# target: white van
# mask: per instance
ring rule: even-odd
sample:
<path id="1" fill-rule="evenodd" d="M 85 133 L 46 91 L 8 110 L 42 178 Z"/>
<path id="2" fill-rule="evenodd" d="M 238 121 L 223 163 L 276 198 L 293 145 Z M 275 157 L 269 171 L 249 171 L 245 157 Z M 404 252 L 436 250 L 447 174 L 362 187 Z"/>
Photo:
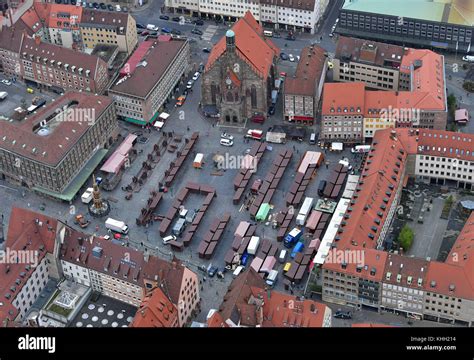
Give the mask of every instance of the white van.
<path id="1" fill-rule="evenodd" d="M 310 138 L 310 139 L 309 143 L 312 145 L 316 144 L 316 133 L 311 133 Z"/>
<path id="2" fill-rule="evenodd" d="M 235 278 L 244 270 L 244 266 L 239 266 L 234 270 L 233 274 L 233 278 Z"/>
<path id="3" fill-rule="evenodd" d="M 172 241 L 176 240 L 176 236 L 172 235 L 170 235 L 163 238 L 163 244 L 165 244 L 165 245 Z"/>
<path id="4" fill-rule="evenodd" d="M 288 251 L 284 249 L 280 252 L 278 259 L 280 263 L 284 263 L 286 260 L 287 255 Z"/>
<path id="5" fill-rule="evenodd" d="M 268 276 L 267 275 L 266 284 L 269 285 L 271 287 L 273 287 L 275 284 L 277 280 L 278 272 L 277 270 L 271 270 Z"/>
<path id="6" fill-rule="evenodd" d="M 81 195 L 81 201 L 85 204 L 89 204 L 91 201 L 93 197 L 93 189 L 91 186 L 90 188 L 86 188 L 88 189 Z"/>
<path id="7" fill-rule="evenodd" d="M 157 31 L 159 30 L 158 26 L 157 26 L 153 24 L 149 24 L 146 26 L 147 30 Z"/>

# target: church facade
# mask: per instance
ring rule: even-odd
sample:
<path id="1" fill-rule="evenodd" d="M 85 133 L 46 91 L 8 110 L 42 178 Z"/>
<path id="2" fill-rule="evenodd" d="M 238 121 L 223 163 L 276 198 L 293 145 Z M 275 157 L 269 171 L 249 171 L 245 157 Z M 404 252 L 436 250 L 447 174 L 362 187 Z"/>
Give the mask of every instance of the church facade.
<path id="1" fill-rule="evenodd" d="M 219 123 L 237 126 L 242 126 L 255 115 L 266 117 L 268 108 L 271 104 L 271 93 L 275 78 L 277 74 L 276 61 L 279 55 L 279 49 L 268 39 L 263 36 L 263 29 L 248 11 L 245 16 L 235 24 L 232 30 L 227 31 L 226 36 L 215 45 L 210 54 L 202 79 L 202 94 L 201 103 L 204 113 L 210 113 L 219 114 Z"/>

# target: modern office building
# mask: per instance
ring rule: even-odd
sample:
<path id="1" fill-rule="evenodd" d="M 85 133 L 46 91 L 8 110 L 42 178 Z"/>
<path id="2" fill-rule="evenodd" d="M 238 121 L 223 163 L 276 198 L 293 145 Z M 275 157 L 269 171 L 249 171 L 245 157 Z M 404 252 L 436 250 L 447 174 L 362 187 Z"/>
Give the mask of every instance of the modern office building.
<path id="1" fill-rule="evenodd" d="M 474 4 L 471 0 L 399 0 L 393 2 L 366 0 L 345 0 L 340 10 L 338 26 L 336 31 L 342 35 L 351 36 L 399 44 L 403 46 L 408 46 L 447 50 L 454 52 L 465 53 L 470 51 L 473 44 Z"/>
<path id="2" fill-rule="evenodd" d="M 182 80 L 187 73 L 190 57 L 190 47 L 187 41 L 176 39 L 168 41 L 149 41 L 142 42 L 132 55 L 125 66 L 121 69 L 119 75 L 109 89 L 108 93 L 114 100 L 119 118 L 129 122 L 141 125 L 152 123 L 159 115 L 167 101 L 174 95 L 174 89 Z"/>
<path id="3" fill-rule="evenodd" d="M 0 177 L 27 187 L 47 196 L 66 201 L 71 201 L 107 152 L 107 147 L 112 144 L 113 139 L 116 135 L 117 127 L 115 108 L 112 100 L 108 97 L 76 92 L 69 92 L 21 121 L 15 121 L 5 122 L 0 128 Z"/>

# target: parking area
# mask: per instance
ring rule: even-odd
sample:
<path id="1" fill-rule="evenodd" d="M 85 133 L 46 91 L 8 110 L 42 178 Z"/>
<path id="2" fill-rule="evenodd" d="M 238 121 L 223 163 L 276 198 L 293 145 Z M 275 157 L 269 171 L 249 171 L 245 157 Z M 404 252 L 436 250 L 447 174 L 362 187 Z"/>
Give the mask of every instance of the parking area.
<path id="1" fill-rule="evenodd" d="M 48 103 L 59 96 L 59 95 L 52 92 L 41 89 L 31 85 L 28 85 L 21 81 L 16 81 L 2 74 L 0 77 L 0 81 L 5 80 L 9 81 L 10 85 L 0 82 L 0 92 L 7 92 L 8 94 L 4 100 L 0 102 L 0 115 L 8 118 L 12 118 L 14 114 L 14 110 L 19 107 L 23 107 L 25 110 L 32 105 L 33 99 L 38 98 L 44 99 Z M 30 88 L 30 92 L 26 90 Z"/>

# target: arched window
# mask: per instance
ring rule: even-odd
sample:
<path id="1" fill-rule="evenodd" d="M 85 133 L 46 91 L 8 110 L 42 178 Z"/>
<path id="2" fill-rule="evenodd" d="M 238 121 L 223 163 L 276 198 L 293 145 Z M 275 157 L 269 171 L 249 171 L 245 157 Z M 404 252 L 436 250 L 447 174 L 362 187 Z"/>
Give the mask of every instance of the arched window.
<path id="1" fill-rule="evenodd" d="M 233 96 L 231 91 L 228 91 L 226 96 L 227 102 L 233 102 L 234 100 Z"/>
<path id="2" fill-rule="evenodd" d="M 256 108 L 257 106 L 257 96 L 256 87 L 257 86 L 253 85 L 251 87 L 251 106 L 252 108 Z"/>

